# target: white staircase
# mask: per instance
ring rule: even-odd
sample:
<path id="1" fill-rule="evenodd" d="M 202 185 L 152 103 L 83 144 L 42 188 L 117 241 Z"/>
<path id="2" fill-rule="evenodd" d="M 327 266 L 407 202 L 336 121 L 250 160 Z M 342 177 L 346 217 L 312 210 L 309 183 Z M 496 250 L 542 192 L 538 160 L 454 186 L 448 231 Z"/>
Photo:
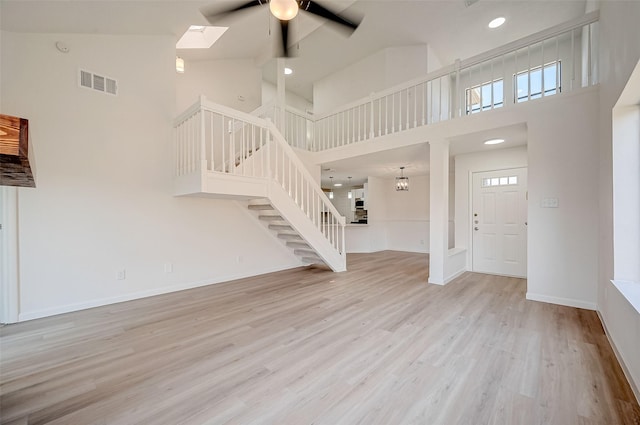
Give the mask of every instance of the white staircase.
<path id="1" fill-rule="evenodd" d="M 268 229 L 274 232 L 278 238 L 282 240 L 288 248 L 306 264 L 325 264 L 325 262 L 318 254 L 315 248 L 305 241 L 304 237 L 291 225 L 271 203 L 268 198 L 249 200 L 248 209 L 257 214 L 258 219 L 264 223 Z"/>
<path id="2" fill-rule="evenodd" d="M 299 258 L 303 264 L 325 264 L 335 271 L 346 271 L 346 259 L 344 235 L 345 218 L 340 215 L 284 138 L 270 121 L 210 102 L 203 97 L 174 122 L 176 152 L 175 175 L 175 194 L 179 196 L 204 196 L 248 200 L 249 210 L 255 213 L 260 221 Z"/>

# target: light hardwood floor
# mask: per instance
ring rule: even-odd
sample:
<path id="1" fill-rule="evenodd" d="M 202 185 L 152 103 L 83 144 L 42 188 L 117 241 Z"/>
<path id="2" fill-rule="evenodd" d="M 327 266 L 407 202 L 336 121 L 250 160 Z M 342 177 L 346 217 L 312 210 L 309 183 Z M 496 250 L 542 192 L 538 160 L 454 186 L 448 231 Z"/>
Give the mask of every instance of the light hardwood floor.
<path id="1" fill-rule="evenodd" d="M 640 424 L 640 410 L 606 339 L 595 312 L 525 300 L 526 282 L 521 279 L 467 273 L 444 287 L 427 284 L 427 255 L 384 252 L 348 256 L 349 272 L 336 274 L 320 268 L 297 269 L 3 327 L 1 331 L 0 414 L 2 424 L 314 424 L 415 425 L 544 424 Z"/>

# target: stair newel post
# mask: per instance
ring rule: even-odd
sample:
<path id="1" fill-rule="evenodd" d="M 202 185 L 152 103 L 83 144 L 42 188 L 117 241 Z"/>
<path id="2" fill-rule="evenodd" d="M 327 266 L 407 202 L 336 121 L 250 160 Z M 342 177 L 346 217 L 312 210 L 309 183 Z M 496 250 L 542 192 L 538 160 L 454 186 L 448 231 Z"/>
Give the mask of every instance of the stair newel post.
<path id="1" fill-rule="evenodd" d="M 200 138 L 200 171 L 203 172 L 207 171 L 206 146 L 205 118 L 205 109 L 204 105 L 206 100 L 205 96 L 201 95 L 199 99 L 200 103 Z"/>
<path id="2" fill-rule="evenodd" d="M 266 138 L 267 138 L 266 143 L 266 153 L 267 154 L 262 156 L 265 157 L 266 155 L 267 160 L 266 166 L 267 168 L 267 176 L 268 176 L 270 180 L 273 176 L 272 177 L 271 160 L 271 154 L 272 156 L 271 147 L 272 143 L 270 143 L 271 139 L 271 135 L 270 131 L 267 131 Z"/>
<path id="3" fill-rule="evenodd" d="M 456 59 L 455 64 L 455 91 L 456 95 L 454 97 L 454 105 L 452 105 L 453 110 L 456 118 L 462 116 L 462 112 L 460 108 L 461 102 L 460 104 L 461 99 L 460 76 L 460 71 L 461 63 L 460 59 Z"/>
<path id="4" fill-rule="evenodd" d="M 345 231 L 345 223 L 341 223 L 341 235 L 342 239 L 341 244 L 341 254 L 344 256 L 346 256 L 346 250 Z"/>

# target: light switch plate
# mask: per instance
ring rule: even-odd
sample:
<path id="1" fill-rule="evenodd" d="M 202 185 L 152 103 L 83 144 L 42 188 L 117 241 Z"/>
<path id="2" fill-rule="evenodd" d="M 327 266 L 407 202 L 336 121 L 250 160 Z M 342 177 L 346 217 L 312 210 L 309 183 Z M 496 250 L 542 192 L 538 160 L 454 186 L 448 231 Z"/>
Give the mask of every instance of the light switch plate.
<path id="1" fill-rule="evenodd" d="M 559 199 L 557 198 L 543 198 L 541 202 L 541 207 L 544 208 L 558 208 L 559 206 Z"/>

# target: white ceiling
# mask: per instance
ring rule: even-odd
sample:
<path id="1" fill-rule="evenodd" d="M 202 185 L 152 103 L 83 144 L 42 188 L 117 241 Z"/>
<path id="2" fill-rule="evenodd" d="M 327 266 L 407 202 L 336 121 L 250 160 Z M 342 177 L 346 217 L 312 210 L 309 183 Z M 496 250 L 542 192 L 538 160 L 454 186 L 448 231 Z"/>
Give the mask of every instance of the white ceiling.
<path id="1" fill-rule="evenodd" d="M 341 0 L 318 2 L 334 10 L 343 10 L 347 14 L 364 16 L 361 25 L 351 37 L 346 37 L 317 17 L 301 14 L 296 18 L 290 39 L 301 40 L 296 44 L 297 57 L 288 59 L 288 65 L 294 69 L 294 74 L 286 78 L 287 88 L 312 101 L 312 83 L 385 47 L 427 44 L 433 48 L 443 64 L 466 58 L 584 14 L 586 0 L 519 0 L 505 1 L 481 0 L 467 8 L 462 0 Z M 0 0 L 0 29 L 21 32 L 170 35 L 177 41 L 191 24 L 209 24 L 200 11 L 212 12 L 230 8 L 246 1 L 136 0 Z M 179 51 L 187 61 L 236 58 L 253 58 L 262 68 L 264 79 L 275 83 L 275 61 L 272 53 L 280 34 L 275 30 L 269 36 L 269 27 L 278 24 L 270 17 L 267 6 L 249 8 L 246 13 L 238 13 L 220 22 L 231 27 L 211 49 Z M 350 174 L 354 183 L 368 176 L 392 176 L 398 174 L 398 167 L 405 165 L 408 176 L 428 173 L 428 145 L 420 145 L 329 164 L 322 168 L 334 168 L 333 176 L 346 179 Z M 507 129 L 496 129 L 495 133 L 509 142 L 490 148 L 481 144 L 489 134 L 469 135 L 452 141 L 451 154 L 484 149 L 493 149 L 526 144 L 526 128 L 518 127 Z M 497 30 L 488 30 L 487 23 L 496 16 L 506 16 L 507 22 Z"/>
<path id="2" fill-rule="evenodd" d="M 302 12 L 293 20 L 291 40 L 303 39 L 294 47 L 298 57 L 288 59 L 295 73 L 287 78 L 288 88 L 312 101 L 312 83 L 385 47 L 429 44 L 444 64 L 452 63 L 456 58 L 463 59 L 584 14 L 586 0 L 515 0 L 507 1 L 481 0 L 467 8 L 463 0 L 319 0 L 322 5 L 350 16 L 363 16 L 362 24 L 351 37 L 347 37 L 322 19 Z M 0 29 L 20 32 L 171 35 L 177 40 L 191 24 L 209 24 L 201 12 L 214 12 L 231 8 L 248 0 L 215 0 L 211 1 L 171 0 L 1 0 Z M 278 24 L 270 15 L 265 5 L 234 14 L 218 23 L 231 27 L 211 49 L 180 51 L 181 56 L 188 60 L 239 58 L 254 58 L 263 71 L 265 79 L 275 83 L 275 61 L 271 59 L 279 36 L 276 30 L 269 36 L 269 27 Z M 507 22 L 497 30 L 487 29 L 487 22 L 499 15 L 507 17 Z"/>

